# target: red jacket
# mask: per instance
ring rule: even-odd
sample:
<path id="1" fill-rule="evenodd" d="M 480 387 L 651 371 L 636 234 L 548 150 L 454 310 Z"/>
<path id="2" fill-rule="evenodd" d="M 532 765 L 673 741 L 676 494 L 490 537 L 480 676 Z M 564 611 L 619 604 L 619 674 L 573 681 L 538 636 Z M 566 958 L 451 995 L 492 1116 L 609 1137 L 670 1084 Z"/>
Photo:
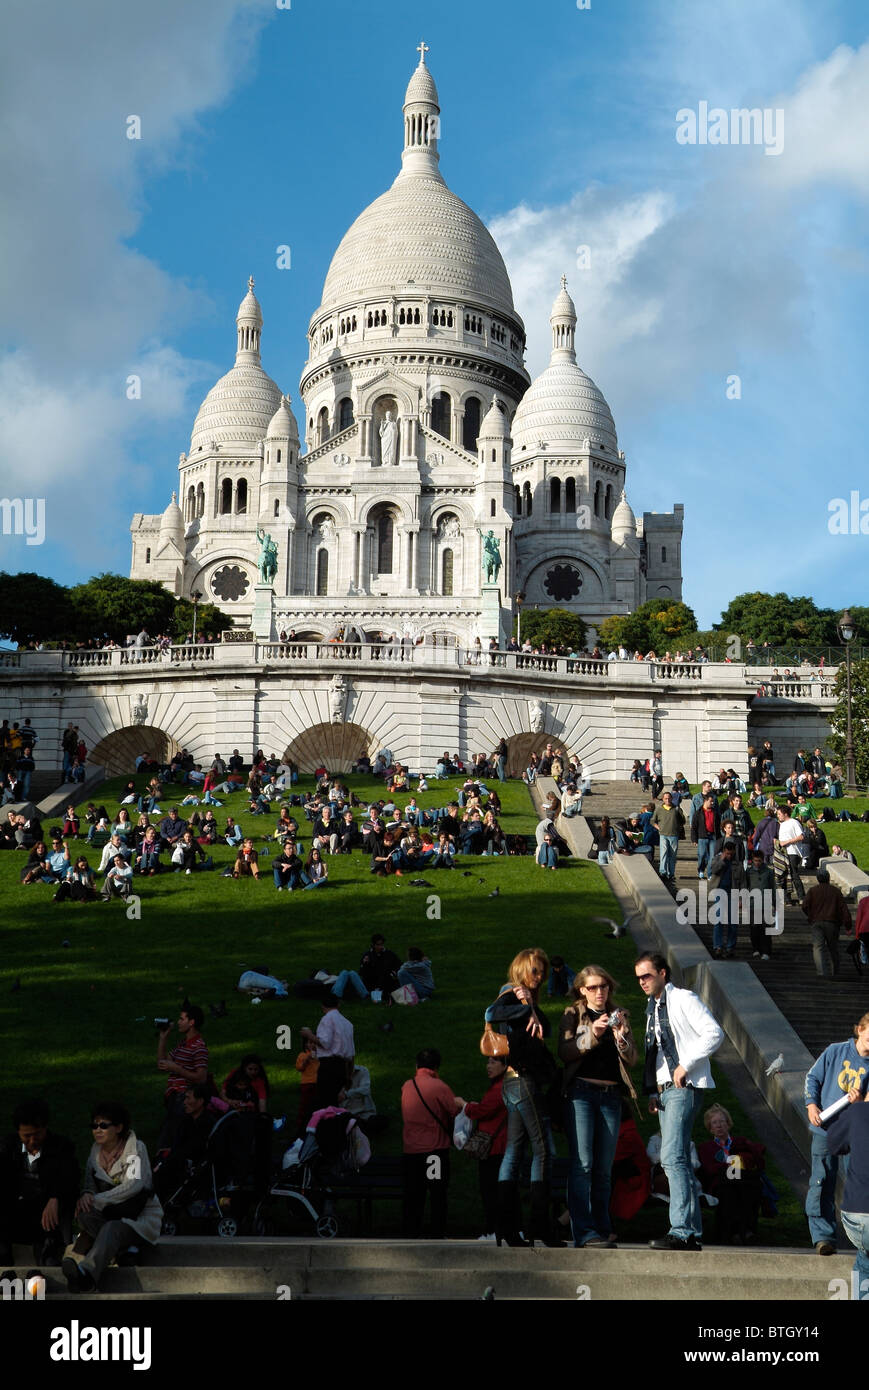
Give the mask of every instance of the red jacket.
<path id="1" fill-rule="evenodd" d="M 503 1075 L 491 1083 L 480 1102 L 468 1102 L 465 1107 L 465 1114 L 472 1120 L 476 1121 L 479 1131 L 494 1136 L 490 1152 L 491 1157 L 503 1155 L 506 1149 L 507 1133 L 507 1112 L 502 1099 Z"/>

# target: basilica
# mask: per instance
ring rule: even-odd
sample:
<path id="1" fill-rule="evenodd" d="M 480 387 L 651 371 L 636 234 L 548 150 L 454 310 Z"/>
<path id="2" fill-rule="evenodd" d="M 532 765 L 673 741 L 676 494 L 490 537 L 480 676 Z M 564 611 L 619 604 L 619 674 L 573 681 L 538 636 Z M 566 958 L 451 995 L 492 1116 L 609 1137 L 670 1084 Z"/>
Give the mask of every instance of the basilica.
<path id="1" fill-rule="evenodd" d="M 197 414 L 188 451 L 180 455 L 177 491 L 163 514 L 133 517 L 131 578 L 159 580 L 181 598 L 198 594 L 259 635 L 325 639 L 350 630 L 370 639 L 394 635 L 466 646 L 508 638 L 517 604 L 578 612 L 593 631 L 607 615 L 630 612 L 649 598 L 681 599 L 682 506 L 637 518 L 626 497 L 626 461 L 605 396 L 576 362 L 576 309 L 563 275 L 552 306 L 550 364 L 532 383 L 524 366 L 525 332 L 501 253 L 482 221 L 448 188 L 440 171 L 438 94 L 422 45 L 403 105 L 403 150 L 397 179 L 349 226 L 332 259 L 308 332 L 308 354 L 299 386 L 304 412 L 304 445 L 291 401 L 262 368 L 263 313 L 251 280 L 236 317 L 236 362 L 208 393 Z"/>

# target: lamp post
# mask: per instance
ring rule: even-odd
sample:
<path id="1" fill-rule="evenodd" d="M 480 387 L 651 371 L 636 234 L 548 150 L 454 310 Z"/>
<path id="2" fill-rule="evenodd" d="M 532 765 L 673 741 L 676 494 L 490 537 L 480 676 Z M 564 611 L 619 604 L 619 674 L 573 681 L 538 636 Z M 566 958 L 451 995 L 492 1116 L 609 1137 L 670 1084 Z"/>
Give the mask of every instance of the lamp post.
<path id="1" fill-rule="evenodd" d="M 841 616 L 837 625 L 838 633 L 846 649 L 846 791 L 850 795 L 857 795 L 855 759 L 852 724 L 851 657 L 851 644 L 856 634 L 856 626 L 848 609 Z"/>
<path id="2" fill-rule="evenodd" d="M 192 642 L 195 645 L 197 638 L 197 625 L 198 605 L 203 596 L 202 592 L 198 590 L 193 590 L 191 596 L 193 603 L 193 619 Z"/>
<path id="3" fill-rule="evenodd" d="M 521 610 L 525 597 L 525 591 L 519 590 L 514 595 L 514 602 L 517 612 L 517 646 L 521 648 Z"/>

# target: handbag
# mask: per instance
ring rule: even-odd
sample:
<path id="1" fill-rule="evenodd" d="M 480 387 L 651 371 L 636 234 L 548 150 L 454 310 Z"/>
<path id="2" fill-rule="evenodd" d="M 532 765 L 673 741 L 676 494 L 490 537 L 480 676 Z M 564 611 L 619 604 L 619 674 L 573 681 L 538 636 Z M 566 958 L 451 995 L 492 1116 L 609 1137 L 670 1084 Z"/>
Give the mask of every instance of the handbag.
<path id="1" fill-rule="evenodd" d="M 489 1158 L 494 1141 L 506 1124 L 506 1115 L 493 1133 L 484 1132 L 477 1127 L 465 1143 L 463 1151 L 479 1161 Z"/>
<path id="2" fill-rule="evenodd" d="M 483 1055 L 489 1057 L 509 1057 L 509 1037 L 496 1031 L 490 1023 L 486 1023 L 484 1031 L 480 1041 L 480 1050 Z"/>
<path id="3" fill-rule="evenodd" d="M 419 1003 L 419 997 L 413 985 L 405 984 L 392 991 L 391 998 L 395 1004 L 404 1005 L 414 1005 Z"/>

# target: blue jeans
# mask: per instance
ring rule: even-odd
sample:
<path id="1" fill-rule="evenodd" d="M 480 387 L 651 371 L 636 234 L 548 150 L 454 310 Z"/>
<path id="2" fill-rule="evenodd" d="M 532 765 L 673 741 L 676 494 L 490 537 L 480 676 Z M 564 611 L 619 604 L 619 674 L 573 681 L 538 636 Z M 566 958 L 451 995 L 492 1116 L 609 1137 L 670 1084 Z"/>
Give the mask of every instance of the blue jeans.
<path id="1" fill-rule="evenodd" d="M 668 1180 L 670 1195 L 669 1211 L 670 1219 L 670 1235 L 685 1241 L 690 1235 L 702 1239 L 702 1222 L 696 1184 L 690 1160 L 690 1150 L 694 1120 L 703 1102 L 703 1090 L 688 1086 L 683 1088 L 670 1087 L 657 1097 L 662 1139 L 661 1162 Z"/>
<path id="2" fill-rule="evenodd" d="M 562 809 L 561 815 L 567 818 L 571 818 L 581 813 L 582 807 L 581 799 L 580 801 L 565 809 Z"/>
<path id="3" fill-rule="evenodd" d="M 362 998 L 367 998 L 369 993 L 357 972 L 344 970 L 339 975 L 332 986 L 332 991 L 338 998 L 342 998 L 348 982 L 352 985 L 358 996 Z"/>
<path id="4" fill-rule="evenodd" d="M 554 846 L 544 844 L 539 847 L 538 854 L 539 855 L 538 862 L 541 866 L 547 869 L 556 868 L 558 863 L 558 853 Z"/>
<path id="5" fill-rule="evenodd" d="M 847 1172 L 847 1158 L 829 1154 L 827 1138 L 824 1131 L 811 1129 L 812 1165 L 810 1182 L 806 1198 L 805 1209 L 813 1244 L 823 1241 L 836 1242 L 835 1192 L 840 1162 L 845 1166 L 843 1171 Z"/>
<path id="6" fill-rule="evenodd" d="M 609 864 L 613 860 L 614 852 L 610 850 L 599 850 L 597 858 L 597 861 L 599 865 Z"/>
<path id="7" fill-rule="evenodd" d="M 542 1117 L 538 1106 L 539 1096 L 535 1085 L 527 1076 L 506 1074 L 503 1082 L 502 1097 L 507 1113 L 507 1144 L 499 1172 L 499 1182 L 517 1182 L 519 1178 L 523 1145 L 526 1134 L 532 1149 L 531 1183 L 548 1182 L 551 1169 L 551 1157 L 547 1146 Z"/>
<path id="8" fill-rule="evenodd" d="M 660 833 L 659 837 L 660 849 L 660 856 L 659 869 L 661 877 L 665 879 L 674 877 L 678 847 L 678 836 L 666 836 Z"/>
<path id="9" fill-rule="evenodd" d="M 713 923 L 713 949 L 717 950 L 723 947 L 728 951 L 736 950 L 738 935 L 738 926 L 736 922 L 731 922 L 731 909 L 730 890 L 723 890 L 727 896 L 725 902 L 716 901 L 710 904 L 711 909 L 720 920 Z M 726 928 L 726 945 L 724 940 L 725 934 Z"/>
<path id="10" fill-rule="evenodd" d="M 856 1248 L 857 1253 L 853 1272 L 857 1277 L 857 1285 L 856 1296 L 861 1300 L 869 1300 L 869 1214 L 841 1211 L 842 1224 L 849 1239 Z"/>
<path id="11" fill-rule="evenodd" d="M 568 1183 L 568 1202 L 575 1247 L 580 1248 L 593 1238 L 606 1238 L 611 1230 L 609 1211 L 612 1168 L 621 1121 L 621 1102 L 617 1086 L 597 1087 L 577 1078 L 570 1088 L 565 1109 L 565 1125 L 571 1160 Z"/>
<path id="12" fill-rule="evenodd" d="M 697 861 L 698 875 L 708 874 L 708 870 L 714 856 L 714 851 L 716 842 L 714 838 L 698 838 L 697 845 Z"/>
<path id="13" fill-rule="evenodd" d="M 420 999 L 433 997 L 434 989 L 418 980 L 411 971 L 405 970 L 402 966 L 397 973 L 397 979 L 401 985 L 409 985 L 413 987 Z"/>

